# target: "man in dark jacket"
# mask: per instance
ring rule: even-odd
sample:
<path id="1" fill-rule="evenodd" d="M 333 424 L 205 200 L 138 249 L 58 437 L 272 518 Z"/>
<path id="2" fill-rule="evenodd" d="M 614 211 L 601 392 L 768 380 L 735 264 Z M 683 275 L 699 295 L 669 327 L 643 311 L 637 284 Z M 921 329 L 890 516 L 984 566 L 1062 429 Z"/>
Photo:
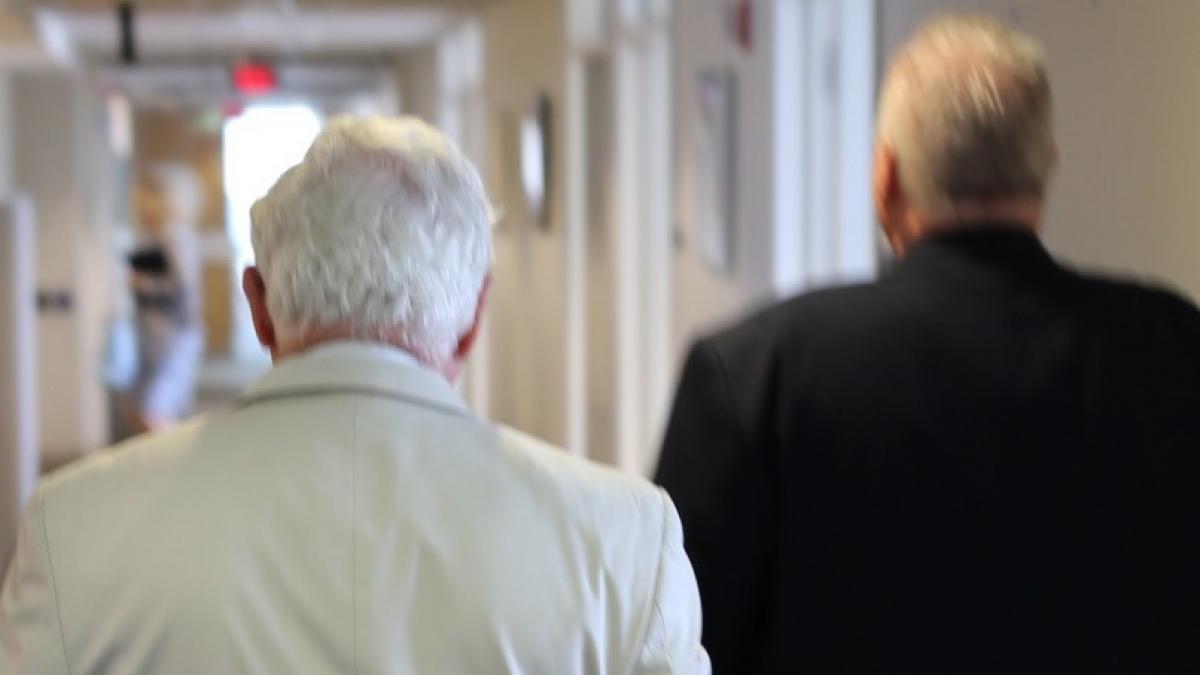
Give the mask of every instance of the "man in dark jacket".
<path id="1" fill-rule="evenodd" d="M 695 345 L 686 363 L 656 476 L 679 507 L 704 606 L 704 640 L 717 675 L 812 673 L 1200 672 L 1200 490 L 1200 313 L 1186 301 L 1161 290 L 1084 275 L 1057 264 L 1038 241 L 1044 191 L 1055 160 L 1050 91 L 1039 49 L 1029 38 L 985 19 L 951 18 L 926 26 L 895 58 L 882 92 L 874 183 L 876 210 L 901 264 L 879 283 L 813 293 L 782 303 Z"/>

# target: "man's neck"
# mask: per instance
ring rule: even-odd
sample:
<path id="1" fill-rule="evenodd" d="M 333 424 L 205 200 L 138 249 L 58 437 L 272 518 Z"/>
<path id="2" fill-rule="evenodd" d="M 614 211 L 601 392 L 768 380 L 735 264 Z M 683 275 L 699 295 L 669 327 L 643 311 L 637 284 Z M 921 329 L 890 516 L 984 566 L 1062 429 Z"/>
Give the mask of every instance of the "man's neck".
<path id="1" fill-rule="evenodd" d="M 1037 198 L 1016 200 L 953 203 L 931 211 L 920 211 L 912 209 L 899 219 L 898 226 L 887 228 L 889 239 L 897 256 L 905 258 L 911 248 L 927 238 L 944 233 L 963 230 L 982 225 L 1001 225 L 1021 231 L 1040 232 L 1042 204 Z"/>
<path id="2" fill-rule="evenodd" d="M 917 230 L 929 235 L 956 229 L 967 228 L 978 225 L 993 224 L 1028 230 L 1035 233 L 1040 231 L 1043 205 L 1040 199 L 1031 199 L 962 202 L 949 205 L 928 215 L 916 214 Z"/>
<path id="3" fill-rule="evenodd" d="M 312 327 L 283 337 L 272 351 L 272 360 L 277 363 L 290 357 L 302 354 L 315 348 L 329 343 L 352 341 L 378 345 L 402 351 L 410 355 L 424 366 L 438 372 L 451 379 L 451 374 L 447 368 L 430 363 L 420 350 L 412 348 L 402 330 L 396 329 L 365 331 L 345 325 L 333 325 Z"/>

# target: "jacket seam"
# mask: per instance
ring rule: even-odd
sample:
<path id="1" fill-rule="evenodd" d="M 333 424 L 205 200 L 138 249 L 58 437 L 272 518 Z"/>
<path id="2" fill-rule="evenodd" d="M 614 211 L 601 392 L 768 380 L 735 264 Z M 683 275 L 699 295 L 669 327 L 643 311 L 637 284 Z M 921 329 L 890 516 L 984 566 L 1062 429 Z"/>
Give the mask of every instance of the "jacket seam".
<path id="1" fill-rule="evenodd" d="M 665 631 L 666 621 L 662 609 L 660 598 L 660 594 L 665 573 L 667 543 L 668 535 L 669 499 L 662 488 L 657 488 L 661 513 L 661 532 L 655 580 L 651 597 L 652 607 L 651 616 L 640 644 L 641 653 L 635 659 L 635 664 L 641 662 L 645 650 L 655 627 L 655 617 Z M 675 671 L 672 654 L 668 648 L 664 652 L 671 672 Z"/>
<path id="2" fill-rule="evenodd" d="M 756 438 L 751 432 L 751 426 L 740 414 L 734 394 L 733 378 L 715 342 L 707 341 L 702 345 L 708 352 L 717 376 L 722 386 L 720 388 L 733 428 L 737 435 L 736 444 L 742 451 L 751 451 Z M 772 496 L 769 518 L 769 531 L 773 533 L 768 541 L 771 550 L 768 554 L 767 566 L 768 586 L 776 576 L 776 563 L 774 549 L 778 544 L 779 528 L 778 518 L 775 514 L 776 510 Z M 768 593 L 761 600 L 764 611 L 770 611 L 775 602 L 772 594 Z M 772 464 L 774 460 L 768 453 L 766 461 Z M 767 489 L 773 489 L 772 485 Z"/>
<path id="3" fill-rule="evenodd" d="M 357 424 L 358 420 L 358 403 L 356 399 L 352 404 L 352 475 L 351 504 L 351 546 L 352 568 L 351 572 L 352 642 L 352 661 L 353 673 L 358 674 L 358 634 L 357 625 L 358 615 L 357 606 L 358 594 L 357 571 L 357 490 L 358 456 Z"/>
<path id="4" fill-rule="evenodd" d="M 48 533 L 46 505 L 46 496 L 44 492 L 40 495 L 42 528 L 47 562 L 54 601 L 65 668 L 68 675 L 72 672 L 68 653 L 58 588 Z"/>
<path id="5" fill-rule="evenodd" d="M 728 410 L 729 415 L 740 437 L 738 440 L 740 444 L 747 444 L 751 435 L 738 410 L 732 394 L 734 389 L 731 376 L 726 365 L 715 344 L 711 342 L 704 342 L 703 347 L 708 353 L 721 384 L 721 392 Z"/>

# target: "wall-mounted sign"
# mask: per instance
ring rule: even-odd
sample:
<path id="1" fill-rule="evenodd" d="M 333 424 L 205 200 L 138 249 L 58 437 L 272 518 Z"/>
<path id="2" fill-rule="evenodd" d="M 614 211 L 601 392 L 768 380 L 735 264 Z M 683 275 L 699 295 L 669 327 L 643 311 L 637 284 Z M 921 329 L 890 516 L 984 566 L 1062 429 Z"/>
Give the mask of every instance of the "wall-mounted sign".
<path id="1" fill-rule="evenodd" d="M 63 289 L 38 289 L 35 294 L 35 302 L 38 311 L 42 313 L 67 313 L 71 312 L 74 306 L 74 297 L 71 291 Z"/>
<path id="2" fill-rule="evenodd" d="M 270 93 L 278 88 L 278 80 L 275 70 L 269 65 L 261 62 L 251 61 L 242 61 L 234 65 L 231 72 L 231 77 L 235 90 L 242 95 L 260 95 Z"/>

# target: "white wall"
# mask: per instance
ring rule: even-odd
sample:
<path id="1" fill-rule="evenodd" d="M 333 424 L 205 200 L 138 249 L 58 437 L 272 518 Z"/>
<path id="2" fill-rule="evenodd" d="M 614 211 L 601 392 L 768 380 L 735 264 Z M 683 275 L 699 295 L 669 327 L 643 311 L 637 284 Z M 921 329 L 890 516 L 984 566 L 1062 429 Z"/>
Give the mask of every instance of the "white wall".
<path id="1" fill-rule="evenodd" d="M 6 566 L 18 533 L 20 516 L 35 484 L 38 470 L 36 371 L 33 361 L 38 356 L 33 302 L 34 286 L 34 222 L 31 205 L 28 200 L 0 196 L 0 566 Z"/>
<path id="2" fill-rule="evenodd" d="M 767 300 L 773 295 L 773 143 L 773 37 L 771 29 L 774 9 L 772 2 L 756 2 L 753 31 L 755 44 L 750 54 L 743 51 L 729 37 L 722 9 L 724 3 L 684 1 L 675 3 L 674 29 L 676 175 L 685 179 L 694 169 L 695 81 L 698 72 L 705 68 L 731 68 L 737 78 L 737 127 L 738 131 L 736 219 L 733 241 L 733 265 L 729 275 L 713 271 L 702 259 L 693 227 L 695 217 L 694 210 L 686 197 L 677 204 L 681 239 L 674 258 L 674 289 L 673 342 L 676 359 L 681 359 L 690 341 L 701 332 L 744 313 L 749 305 Z"/>
<path id="3" fill-rule="evenodd" d="M 1045 238 L 1052 250 L 1072 262 L 1160 280 L 1200 300 L 1200 124 L 1200 52 L 1196 48 L 1196 27 L 1200 25 L 1200 2 L 1058 0 L 886 0 L 879 2 L 883 50 L 890 54 L 924 18 L 939 10 L 981 9 L 1015 22 L 1040 39 L 1045 49 L 1057 108 L 1057 132 L 1062 165 L 1051 191 Z"/>
<path id="4" fill-rule="evenodd" d="M 559 0 L 511 0 L 488 5 L 480 15 L 485 41 L 486 105 L 489 114 L 486 180 L 503 215 L 496 233 L 495 276 L 491 294 L 488 331 L 491 391 L 490 406 L 492 417 L 562 446 L 566 441 L 566 288 L 563 200 L 565 166 L 564 99 L 565 49 L 563 3 Z M 554 154 L 549 202 L 550 224 L 544 231 L 522 207 L 512 161 L 511 134 L 518 115 L 530 109 L 537 93 L 549 94 L 555 112 L 553 140 Z"/>
<path id="5" fill-rule="evenodd" d="M 774 118 L 775 243 L 774 274 L 776 291 L 786 295 L 808 288 L 871 278 L 876 274 L 878 229 L 870 194 L 876 70 L 875 0 L 777 0 L 773 29 L 775 41 Z"/>
<path id="6" fill-rule="evenodd" d="M 12 171 L 14 137 L 11 74 L 0 69 L 0 564 L 6 568 L 18 534 L 20 518 L 36 481 L 39 459 L 38 445 L 37 374 L 34 360 L 37 356 L 36 321 L 33 304 L 35 266 L 34 251 L 35 221 L 30 200 L 15 197 Z"/>
<path id="7" fill-rule="evenodd" d="M 12 116 L 12 77 L 10 73 L 0 70 L 0 195 L 9 195 L 13 189 L 12 160 L 13 151 Z"/>
<path id="8" fill-rule="evenodd" d="M 400 106 L 404 114 L 416 116 L 432 124 L 438 124 L 438 103 L 439 99 L 437 50 L 433 45 L 418 49 L 408 50 L 397 57 L 398 69 L 397 76 Z"/>
<path id="9" fill-rule="evenodd" d="M 37 288 L 71 294 L 72 309 L 39 314 L 38 322 L 39 347 L 40 431 L 44 461 L 55 465 L 105 445 L 108 437 L 106 403 L 100 374 L 108 306 L 111 256 L 102 225 L 108 212 L 105 196 L 111 194 L 110 175 L 101 153 L 100 118 L 88 83 L 79 75 L 41 70 L 13 77 L 14 181 L 17 189 L 29 195 L 35 205 L 37 222 Z"/>
<path id="10" fill-rule="evenodd" d="M 660 8 L 633 25 L 604 26 L 605 21 L 593 22 L 568 45 L 565 1 L 559 0 L 512 0 L 488 6 L 480 15 L 485 44 L 486 106 L 489 115 L 488 180 L 503 215 L 496 237 L 496 259 L 488 338 L 492 416 L 580 453 L 634 472 L 641 470 L 656 439 L 674 364 L 670 347 L 670 127 L 670 62 Z M 529 113 L 538 94 L 549 95 L 553 109 L 552 160 L 548 227 L 540 226 L 527 212 L 516 184 L 514 132 L 519 117 Z"/>
<path id="11" fill-rule="evenodd" d="M 490 355 L 493 417 L 558 443 L 634 470 L 652 462 L 662 404 L 674 387 L 676 366 L 695 334 L 745 313 L 751 305 L 770 300 L 778 289 L 775 276 L 780 220 L 774 203 L 776 146 L 774 1 L 756 4 L 754 49 L 742 51 L 726 31 L 720 3 L 675 2 L 670 44 L 671 93 L 636 89 L 649 76 L 620 77 L 623 61 L 644 47 L 635 31 L 628 43 L 601 37 L 592 49 L 610 56 L 611 98 L 588 96 L 605 88 L 588 82 L 579 52 L 568 62 L 561 0 L 511 0 L 490 6 L 481 13 L 486 45 L 487 102 L 490 118 L 487 179 L 506 217 L 497 232 L 496 280 L 491 305 Z M 668 129 L 677 151 L 666 174 L 685 175 L 693 166 L 695 74 L 706 68 L 729 68 L 737 75 L 737 191 L 732 270 L 727 274 L 710 269 L 698 253 L 690 203 L 680 203 L 681 246 L 668 255 L 670 263 L 634 267 L 645 257 L 644 242 L 618 234 L 631 222 L 646 230 L 642 217 L 654 209 L 628 203 L 652 162 L 641 162 L 637 134 Z M 556 111 L 550 229 L 543 232 L 528 218 L 512 185 L 511 127 L 540 90 L 550 94 Z M 651 359 L 667 362 L 663 386 L 631 396 L 628 345 L 657 342 L 656 332 L 645 330 L 656 317 L 639 315 L 623 325 L 621 311 L 632 289 L 636 307 L 669 307 L 662 329 L 668 348 L 638 351 L 636 373 L 648 380 Z M 564 132 L 569 125 L 582 124 L 576 135 L 596 134 L 595 117 L 612 116 L 603 154 L 591 150 L 571 168 L 582 178 L 563 183 L 568 164 Z M 672 114 L 655 127 L 639 124 L 644 111 L 628 112 L 652 99 Z M 576 121 L 564 105 L 567 85 L 585 103 L 587 115 Z M 654 274 L 670 275 L 662 287 L 671 297 L 643 303 Z M 669 197 L 655 215 L 664 231 L 671 217 Z M 566 305 L 574 285 L 583 289 L 574 315 Z M 568 260 L 587 271 L 582 276 L 568 271 Z M 585 196 L 574 201 L 562 192 L 568 187 Z M 565 227 L 581 228 L 578 238 L 566 236 Z M 661 190 L 674 192 L 677 186 L 665 178 Z M 579 213 L 564 217 L 569 204 Z M 583 326 L 582 339 L 571 331 Z"/>

